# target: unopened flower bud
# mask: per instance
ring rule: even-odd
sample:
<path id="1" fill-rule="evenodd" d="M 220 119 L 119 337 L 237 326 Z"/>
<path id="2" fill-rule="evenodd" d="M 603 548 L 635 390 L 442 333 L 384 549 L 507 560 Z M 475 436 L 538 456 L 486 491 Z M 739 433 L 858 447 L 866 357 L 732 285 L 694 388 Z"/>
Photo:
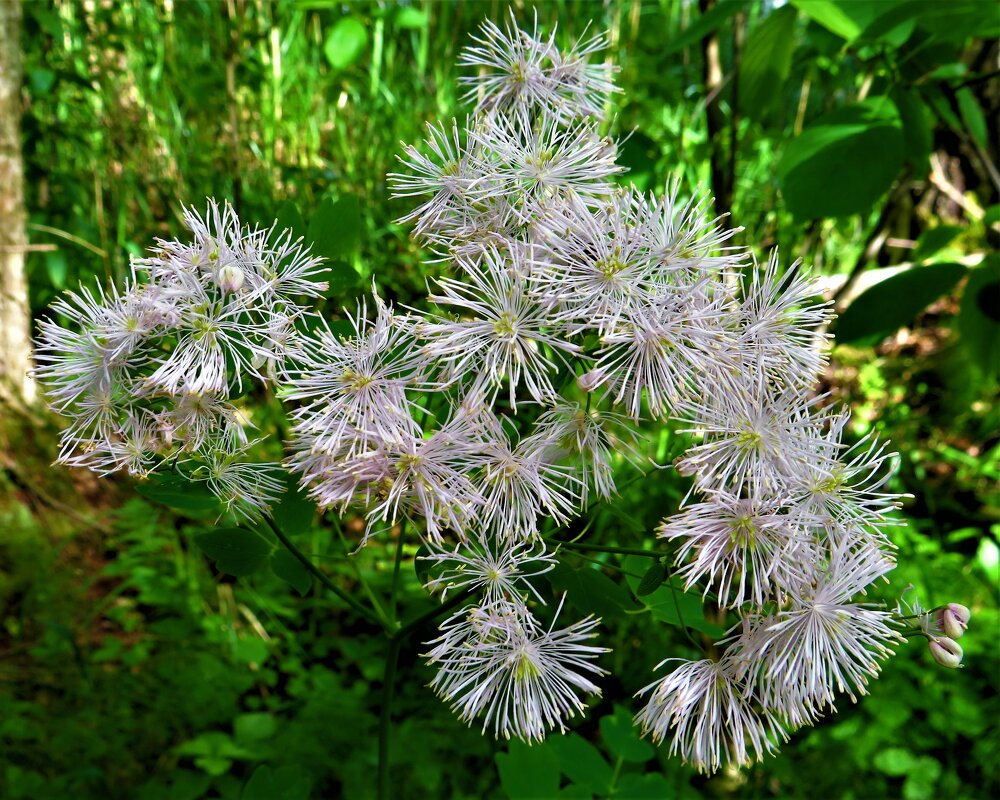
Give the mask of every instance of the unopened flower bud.
<path id="1" fill-rule="evenodd" d="M 929 649 L 935 661 L 942 666 L 948 668 L 959 668 L 963 657 L 963 651 L 960 645 L 952 639 L 947 637 L 933 637 L 929 643 Z"/>
<path id="2" fill-rule="evenodd" d="M 233 292 L 239 290 L 243 285 L 245 280 L 245 276 L 243 272 L 239 267 L 232 265 L 228 265 L 219 269 L 216 282 L 220 289 L 225 292 Z"/>
<path id="3" fill-rule="evenodd" d="M 607 373 L 601 369 L 594 369 L 582 375 L 577 378 L 577 384 L 581 391 L 588 393 L 595 391 L 607 378 Z"/>
<path id="4" fill-rule="evenodd" d="M 957 639 L 962 636 L 967 628 L 971 613 L 969 609 L 963 605 L 955 603 L 951 603 L 937 610 L 936 620 L 941 630 L 952 639 Z"/>

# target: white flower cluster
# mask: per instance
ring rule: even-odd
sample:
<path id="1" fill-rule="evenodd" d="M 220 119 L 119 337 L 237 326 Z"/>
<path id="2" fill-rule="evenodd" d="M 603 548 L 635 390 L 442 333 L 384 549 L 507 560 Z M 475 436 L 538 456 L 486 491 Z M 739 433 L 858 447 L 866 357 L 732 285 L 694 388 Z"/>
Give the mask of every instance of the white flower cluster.
<path id="1" fill-rule="evenodd" d="M 143 475 L 165 463 L 206 484 L 235 511 L 252 517 L 266 509 L 281 486 L 267 466 L 250 462 L 245 420 L 232 402 L 248 380 L 280 379 L 282 398 L 295 402 L 287 464 L 320 507 L 361 509 L 368 521 L 364 540 L 406 519 L 420 533 L 431 569 L 426 588 L 463 604 L 428 645 L 427 659 L 438 671 L 431 685 L 468 723 L 479 717 L 496 735 L 537 741 L 585 708 L 586 697 L 599 694 L 595 617 L 556 628 L 563 602 L 546 624 L 535 579 L 556 565 L 542 535 L 546 522 L 564 525 L 615 492 L 615 468 L 625 460 L 640 465 L 637 425 L 645 420 L 680 420 L 696 442 L 675 466 L 694 483 L 682 510 L 661 525 L 659 536 L 676 545 L 677 577 L 741 619 L 712 658 L 684 662 L 640 693 L 647 699 L 636 719 L 644 731 L 705 772 L 763 757 L 794 729 L 833 709 L 837 691 L 856 699 L 900 637 L 893 614 L 856 599 L 894 566 L 885 529 L 900 498 L 885 490 L 891 453 L 871 438 L 849 448 L 842 441 L 848 414 L 829 412 L 811 392 L 825 366 L 825 325 L 831 315 L 798 265 L 782 272 L 775 256 L 761 269 L 706 212 L 706 200 L 681 202 L 677 184 L 658 198 L 615 184 L 617 145 L 601 133 L 601 114 L 614 87 L 612 67 L 587 63 L 605 44 L 599 35 L 560 50 L 553 37 L 519 31 L 512 21 L 503 29 L 489 22 L 461 60 L 478 72 L 464 81 L 477 108 L 467 123 L 431 127 L 423 149 L 406 146 L 403 173 L 390 176 L 396 194 L 422 201 L 406 219 L 446 272 L 429 296 L 434 311 L 396 310 L 379 297 L 359 305 L 346 334 L 325 325 L 306 337 L 296 333 L 301 298 L 320 296 L 319 262 L 286 233 L 244 229 L 230 207 L 211 206 L 205 218 L 186 213 L 193 242 L 159 242 L 157 256 L 135 262 L 136 278 L 123 293 L 73 295 L 55 306 L 74 328 L 43 322 L 37 369 L 54 407 L 75 420 L 64 435 L 61 462 Z"/>
<path id="2" fill-rule="evenodd" d="M 183 218 L 193 237 L 190 242 L 158 240 L 154 256 L 132 260 L 133 278 L 123 291 L 71 293 L 54 303 L 53 310 L 71 323 L 69 328 L 50 320 L 43 321 L 37 348 L 37 375 L 53 408 L 74 420 L 62 435 L 59 463 L 86 467 L 103 474 L 121 470 L 143 477 L 164 466 L 174 467 L 191 480 L 201 480 L 236 514 L 254 516 L 277 496 L 284 484 L 273 475 L 275 465 L 252 463 L 247 452 L 255 442 L 247 438 L 248 421 L 231 400 L 248 388 L 247 381 L 273 379 L 296 345 L 295 321 L 305 313 L 300 298 L 321 296 L 326 284 L 316 280 L 321 263 L 287 233 L 244 228 L 228 203 L 221 209 L 212 201 L 204 218 L 188 208 Z"/>
<path id="3" fill-rule="evenodd" d="M 409 217 L 417 235 L 452 271 L 429 297 L 439 311 L 398 316 L 379 303 L 376 322 L 354 321 L 359 335 L 347 342 L 328 341 L 323 359 L 307 364 L 292 389 L 310 403 L 298 417 L 296 466 L 320 504 L 366 503 L 371 523 L 421 517 L 442 573 L 429 586 L 481 588 L 483 598 L 446 622 L 428 657 L 440 670 L 432 685 L 468 721 L 480 713 L 497 734 L 537 740 L 582 706 L 571 690 L 594 693 L 590 619 L 560 632 L 540 627 L 528 606 L 530 582 L 547 557 L 538 533 L 541 516 L 563 523 L 583 510 L 591 497 L 614 493 L 613 452 L 630 452 L 634 423 L 654 418 L 684 419 L 697 442 L 677 464 L 700 496 L 662 526 L 659 535 L 678 544 L 677 561 L 689 589 L 699 584 L 744 620 L 720 658 L 684 663 L 643 691 L 648 700 L 636 720 L 656 741 L 670 737 L 673 751 L 706 772 L 772 751 L 777 740 L 832 707 L 835 691 L 859 695 L 898 636 L 890 613 L 853 600 L 893 567 L 883 528 L 898 498 L 883 491 L 889 454 L 872 440 L 848 449 L 840 441 L 848 416 L 826 412 L 810 394 L 825 364 L 823 328 L 831 313 L 800 269 L 780 270 L 776 257 L 759 269 L 704 212 L 704 202 L 679 203 L 676 185 L 661 199 L 616 186 L 616 144 L 601 134 L 599 115 L 611 86 L 612 69 L 584 64 L 604 44 L 599 36 L 561 53 L 550 39 L 518 31 L 512 23 L 504 31 L 490 23 L 461 61 L 480 70 L 466 81 L 477 110 L 467 124 L 431 127 L 423 149 L 407 146 L 403 174 L 392 176 L 396 194 L 423 199 Z M 421 392 L 446 392 L 455 399 L 447 410 L 413 398 Z M 460 540 L 454 550 L 442 549 L 446 530 Z M 423 414 L 436 420 L 429 430 L 413 421 Z M 497 418 L 497 405 L 508 407 L 511 417 Z"/>

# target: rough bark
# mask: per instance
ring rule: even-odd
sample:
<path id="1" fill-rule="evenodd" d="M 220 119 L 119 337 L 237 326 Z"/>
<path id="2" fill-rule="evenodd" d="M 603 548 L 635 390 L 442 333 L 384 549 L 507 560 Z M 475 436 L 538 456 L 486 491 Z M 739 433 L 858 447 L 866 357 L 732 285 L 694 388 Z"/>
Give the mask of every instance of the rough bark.
<path id="1" fill-rule="evenodd" d="M 22 58 L 20 38 L 21 14 L 21 0 L 0 0 L 0 400 L 10 401 L 17 398 L 30 403 L 35 397 L 34 383 L 30 375 L 31 361 L 30 317 L 24 267 L 27 245 L 20 129 L 22 69 Z"/>

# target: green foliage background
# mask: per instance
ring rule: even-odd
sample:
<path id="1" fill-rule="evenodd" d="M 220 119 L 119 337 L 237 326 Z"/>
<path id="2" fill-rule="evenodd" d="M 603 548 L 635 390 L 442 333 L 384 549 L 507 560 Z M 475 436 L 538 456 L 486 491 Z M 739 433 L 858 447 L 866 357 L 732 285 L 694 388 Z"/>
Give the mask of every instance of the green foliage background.
<path id="1" fill-rule="evenodd" d="M 924 607 L 957 600 L 973 609 L 963 672 L 938 669 L 917 640 L 902 648 L 864 701 L 794 736 L 778 758 L 706 780 L 641 740 L 630 726 L 633 698 L 660 659 L 696 652 L 681 631 L 669 584 L 648 595 L 637 586 L 647 564 L 640 558 L 570 556 L 551 582 L 578 611 L 604 615 L 609 675 L 602 700 L 568 733 L 531 748 L 485 738 L 461 725 L 427 688 L 419 636 L 404 647 L 393 718 L 391 778 L 395 797 L 823 797 L 988 798 L 1000 793 L 997 578 L 1000 529 L 1000 261 L 990 255 L 998 240 L 998 7 L 990 0 L 611 1 L 552 0 L 515 5 L 516 17 L 558 27 L 565 42 L 591 28 L 611 31 L 610 59 L 622 66 L 612 126 L 635 184 L 660 191 L 670 176 L 689 194 L 701 183 L 744 230 L 739 243 L 812 263 L 844 308 L 825 388 L 854 409 L 856 437 L 875 425 L 902 454 L 894 489 L 912 494 L 895 537 L 901 563 L 883 600 L 912 585 Z M 204 537 L 214 518 L 189 497 L 172 497 L 51 467 L 58 421 L 9 416 L 0 425 L 0 793 L 4 798 L 364 798 L 373 796 L 384 640 L 262 544 L 252 563 L 228 564 Z M 430 271 L 396 219 L 410 204 L 389 198 L 385 178 L 404 142 L 422 139 L 423 124 L 463 114 L 453 62 L 482 18 L 503 19 L 505 3 L 157 0 L 36 1 L 24 5 L 24 145 L 31 240 L 58 248 L 29 255 L 31 303 L 39 317 L 65 287 L 124 278 L 129 262 L 158 236 L 178 235 L 181 204 L 230 197 L 246 221 L 292 225 L 336 263 L 338 279 L 323 311 L 334 318 L 372 283 L 397 302 L 420 303 Z M 338 584 L 384 599 L 391 581 L 394 541 L 378 541 L 353 557 L 358 520 L 320 518 L 291 499 L 277 518 Z M 592 512 L 587 542 L 642 549 L 687 490 L 683 478 L 621 475 L 622 496 Z M 402 616 L 408 620 L 429 609 L 407 544 Z M 257 426 L 281 430 L 281 410 L 272 396 L 250 398 Z M 651 433 L 648 453 L 664 464 L 684 443 L 665 429 Z M 706 86 L 705 43 L 719 45 L 721 84 Z M 683 595 L 689 626 L 712 629 Z"/>

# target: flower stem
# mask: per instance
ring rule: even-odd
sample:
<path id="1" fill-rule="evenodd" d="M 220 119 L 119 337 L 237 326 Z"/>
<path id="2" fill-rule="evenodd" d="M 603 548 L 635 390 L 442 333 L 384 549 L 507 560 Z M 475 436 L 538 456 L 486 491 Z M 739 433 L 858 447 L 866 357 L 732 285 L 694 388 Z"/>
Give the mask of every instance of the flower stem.
<path id="1" fill-rule="evenodd" d="M 342 600 L 359 615 L 380 627 L 385 627 L 384 622 L 371 610 L 365 607 L 333 583 L 328 576 L 315 566 L 312 562 L 279 528 L 269 515 L 265 515 L 264 520 L 272 532 L 283 546 L 315 577 L 321 582 L 323 586 Z"/>
<path id="2" fill-rule="evenodd" d="M 549 541 L 562 547 L 570 549 L 585 551 L 602 552 L 626 555 L 634 555 L 648 558 L 659 559 L 668 554 L 645 550 L 609 546 L 585 544 L 555 539 L 550 539 Z"/>
<path id="3" fill-rule="evenodd" d="M 461 592 L 446 602 L 426 612 L 397 630 L 389 638 L 389 645 L 383 674 L 382 695 L 379 724 L 378 741 L 377 796 L 378 800 L 387 800 L 391 796 L 389 790 L 389 736 L 391 724 L 391 709 L 394 693 L 394 686 L 400 648 L 404 640 L 424 624 L 459 605 L 470 597 L 470 592 Z"/>

